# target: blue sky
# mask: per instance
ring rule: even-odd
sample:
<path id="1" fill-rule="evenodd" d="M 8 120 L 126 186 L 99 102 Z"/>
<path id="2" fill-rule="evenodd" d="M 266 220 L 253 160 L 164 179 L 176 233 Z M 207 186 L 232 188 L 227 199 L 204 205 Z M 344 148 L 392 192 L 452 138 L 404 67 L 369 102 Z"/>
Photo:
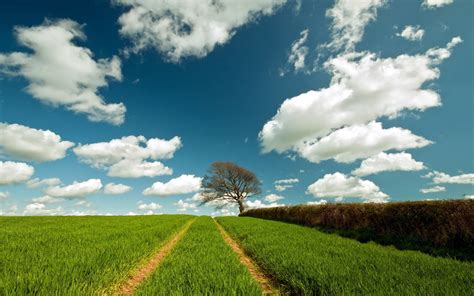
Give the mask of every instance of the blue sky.
<path id="1" fill-rule="evenodd" d="M 166 213 L 230 214 L 235 208 L 217 212 L 211 207 L 198 207 L 199 179 L 214 160 L 232 161 L 255 172 L 262 181 L 263 193 L 248 206 L 336 202 L 374 202 L 458 198 L 473 196 L 473 62 L 472 1 L 383 1 L 296 1 L 274 0 L 240 2 L 222 1 L 217 4 L 189 1 L 159 1 L 155 4 L 140 0 L 92 1 L 23 1 L 0 3 L 0 215 Z M 109 182 L 128 186 L 108 186 Z"/>

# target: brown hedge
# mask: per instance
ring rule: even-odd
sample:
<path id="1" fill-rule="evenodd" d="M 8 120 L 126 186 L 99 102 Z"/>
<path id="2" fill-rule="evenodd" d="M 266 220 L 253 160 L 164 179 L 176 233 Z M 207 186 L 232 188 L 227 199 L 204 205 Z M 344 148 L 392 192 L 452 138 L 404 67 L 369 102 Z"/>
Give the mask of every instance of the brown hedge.
<path id="1" fill-rule="evenodd" d="M 474 244 L 474 200 L 449 200 L 441 201 L 403 202 L 380 204 L 336 204 L 287 206 L 270 208 L 252 209 L 246 211 L 240 215 L 288 222 L 313 227 L 329 231 L 335 231 L 341 234 L 365 241 L 372 240 L 387 244 L 393 244 L 398 247 L 422 250 L 441 255 L 447 255 L 469 260 L 473 260 Z"/>

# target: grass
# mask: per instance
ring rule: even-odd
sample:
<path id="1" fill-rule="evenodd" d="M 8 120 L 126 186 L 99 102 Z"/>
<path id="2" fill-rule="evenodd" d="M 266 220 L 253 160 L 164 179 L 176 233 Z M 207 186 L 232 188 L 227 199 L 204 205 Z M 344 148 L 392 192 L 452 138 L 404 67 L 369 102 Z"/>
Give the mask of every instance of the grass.
<path id="1" fill-rule="evenodd" d="M 217 220 L 234 238 L 238 240 L 246 251 L 265 271 L 273 276 L 289 292 L 300 295 L 474 295 L 474 287 L 471 282 L 474 277 L 474 263 L 457 261 L 452 259 L 438 258 L 414 251 L 402 251 L 370 243 L 362 243 L 335 235 L 323 233 L 308 227 L 248 217 L 222 217 Z"/>
<path id="2" fill-rule="evenodd" d="M 341 235 L 357 239 L 363 242 L 371 240 L 384 245 L 394 245 L 398 248 L 420 250 L 433 255 L 451 257 L 470 261 L 474 261 L 474 233 L 472 225 L 474 225 L 474 200 L 447 200 L 441 201 L 401 202 L 381 204 L 363 204 L 359 203 L 345 204 L 330 204 L 313 206 L 305 205 L 255 209 L 248 210 L 241 215 L 246 216 L 288 222 L 317 228 L 326 232 L 335 232 Z"/>
<path id="3" fill-rule="evenodd" d="M 224 241 L 213 220 L 209 217 L 199 217 L 192 225 L 187 233 L 168 256 L 146 282 L 137 288 L 137 295 L 261 295 L 260 287 L 252 278 L 245 267 L 240 263 L 238 257 Z"/>
<path id="4" fill-rule="evenodd" d="M 131 271 L 191 218 L 191 216 L 177 215 L 165 215 L 161 216 L 117 217 L 0 217 L 0 295 L 89 295 L 102 293 L 108 286 L 111 290 L 114 284 L 127 276 Z"/>

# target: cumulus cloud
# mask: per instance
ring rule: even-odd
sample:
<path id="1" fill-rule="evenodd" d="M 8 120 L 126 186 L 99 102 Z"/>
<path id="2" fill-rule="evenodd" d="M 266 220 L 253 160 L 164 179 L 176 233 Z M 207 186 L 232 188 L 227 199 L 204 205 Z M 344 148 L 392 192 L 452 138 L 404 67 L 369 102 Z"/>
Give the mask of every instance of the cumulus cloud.
<path id="1" fill-rule="evenodd" d="M 34 168 L 31 166 L 24 163 L 19 162 L 5 161 L 7 162 L 0 161 L 0 185 L 8 185 L 12 184 L 25 182 L 29 180 L 34 173 Z"/>
<path id="2" fill-rule="evenodd" d="M 57 186 L 49 187 L 44 190 L 44 193 L 48 195 L 53 197 L 70 199 L 77 198 L 81 198 L 91 194 L 98 193 L 102 188 L 102 184 L 100 179 L 89 179 L 89 180 L 81 182 L 76 181 L 69 185 L 63 186 Z"/>
<path id="3" fill-rule="evenodd" d="M 108 176 L 128 178 L 149 177 L 172 174 L 172 169 L 157 161 L 147 161 L 147 159 L 155 160 L 162 159 L 169 159 L 173 157 L 175 152 L 182 147 L 181 139 L 177 137 L 167 140 L 156 138 L 147 139 L 142 136 L 129 136 L 118 139 L 114 139 L 108 142 L 102 142 L 84 145 L 80 145 L 73 150 L 81 161 L 94 167 L 108 170 Z"/>
<path id="4" fill-rule="evenodd" d="M 351 126 L 365 125 L 374 129 L 380 124 L 371 122 L 379 118 L 385 117 L 391 119 L 398 117 L 405 111 L 414 110 L 421 111 L 441 105 L 440 95 L 433 90 L 425 87 L 426 83 L 439 77 L 439 69 L 435 67 L 448 56 L 455 45 L 462 41 L 455 36 L 446 48 L 435 48 L 428 50 L 425 54 L 413 55 L 401 55 L 394 58 L 381 58 L 372 53 L 349 53 L 338 56 L 327 61 L 324 66 L 332 76 L 330 86 L 316 91 L 309 91 L 292 98 L 285 100 L 274 117 L 265 124 L 259 135 L 264 153 L 274 150 L 280 153 L 290 151 L 298 152 L 308 150 L 308 147 L 318 147 L 318 140 L 331 133 L 338 135 L 337 130 L 343 128 L 351 130 Z"/>
<path id="5" fill-rule="evenodd" d="M 352 176 L 347 176 L 341 173 L 337 172 L 332 174 L 327 174 L 322 178 L 311 184 L 308 188 L 308 192 L 314 196 L 320 198 L 326 197 L 347 198 L 361 198 L 368 202 L 385 202 L 388 200 L 389 196 L 381 191 L 379 187 L 369 180 L 363 180 L 358 177 Z"/>
<path id="6" fill-rule="evenodd" d="M 299 179 L 295 178 L 290 178 L 292 179 L 284 179 L 275 181 L 275 189 L 280 192 L 285 191 L 285 190 L 293 187 L 295 183 L 299 183 Z"/>
<path id="7" fill-rule="evenodd" d="M 128 38 L 132 43 L 132 47 L 126 51 L 136 53 L 149 48 L 153 48 L 160 52 L 171 62 L 178 62 L 183 58 L 192 56 L 201 58 L 212 52 L 217 45 L 222 45 L 229 41 L 236 32 L 237 28 L 254 21 L 261 16 L 273 14 L 286 0 L 237 1 L 229 0 L 221 0 L 215 1 L 211 0 L 199 1 L 188 0 L 184 1 L 165 0 L 159 1 L 135 0 L 113 0 L 114 4 L 129 8 L 129 10 L 121 15 L 118 21 L 121 27 L 120 32 L 121 36 Z"/>
<path id="8" fill-rule="evenodd" d="M 45 195 L 40 197 L 34 198 L 33 197 L 32 202 L 35 203 L 49 204 L 61 202 L 64 200 L 61 198 L 59 198 L 47 195 Z"/>
<path id="9" fill-rule="evenodd" d="M 309 205 L 323 205 L 328 203 L 328 201 L 323 199 L 316 201 L 312 201 L 306 203 Z"/>
<path id="10" fill-rule="evenodd" d="M 326 11 L 326 16 L 332 19 L 331 29 L 332 37 L 332 41 L 327 45 L 331 48 L 338 49 L 353 50 L 356 44 L 362 39 L 366 25 L 370 22 L 375 20 L 377 16 L 377 10 L 382 7 L 387 3 L 387 0 L 336 0 L 335 5 Z"/>
<path id="11" fill-rule="evenodd" d="M 143 203 L 143 201 L 139 201 L 137 206 L 138 210 L 142 211 L 151 210 L 151 211 L 161 209 L 162 207 L 163 206 L 157 203 L 154 203 L 154 202 L 146 204 L 147 203 Z"/>
<path id="12" fill-rule="evenodd" d="M 85 113 L 90 121 L 102 121 L 117 125 L 123 124 L 126 107 L 121 103 L 106 104 L 98 92 L 100 88 L 108 86 L 108 77 L 121 81 L 121 60 L 116 56 L 109 59 L 94 60 L 92 51 L 87 48 L 76 45 L 75 40 L 85 41 L 86 37 L 80 25 L 72 20 L 62 19 L 64 20 L 52 21 L 46 20 L 43 24 L 35 27 L 15 27 L 15 34 L 19 43 L 32 51 L 31 53 L 15 52 L 8 54 L 0 54 L 0 71 L 11 76 L 20 76 L 25 78 L 29 84 L 26 89 L 28 93 L 45 104 L 56 106 L 62 106 L 76 113 Z"/>
<path id="13" fill-rule="evenodd" d="M 451 176 L 448 174 L 441 172 L 437 171 L 433 171 L 424 176 L 426 178 L 432 178 L 433 182 L 436 184 L 474 184 L 474 173 L 463 174 L 455 176 Z"/>
<path id="14" fill-rule="evenodd" d="M 284 197 L 280 195 L 274 194 L 270 194 L 265 196 L 264 200 L 271 203 L 280 200 L 284 199 Z"/>
<path id="15" fill-rule="evenodd" d="M 419 162 L 413 159 L 411 154 L 405 152 L 389 154 L 382 152 L 378 154 L 363 161 L 358 169 L 354 170 L 352 173 L 359 176 L 363 176 L 373 174 L 375 174 L 386 171 L 416 171 L 424 169 L 423 162 Z"/>
<path id="16" fill-rule="evenodd" d="M 178 207 L 177 210 L 177 211 L 181 212 L 185 212 L 189 209 L 194 209 L 198 206 L 197 205 L 193 203 L 189 203 L 184 201 L 180 199 L 178 202 L 172 204 Z"/>
<path id="17" fill-rule="evenodd" d="M 300 33 L 300 38 L 296 40 L 292 43 L 291 50 L 290 54 L 288 58 L 288 63 L 292 65 L 294 69 L 295 73 L 304 69 L 306 65 L 305 62 L 306 56 L 308 53 L 308 47 L 304 45 L 306 42 L 308 36 L 309 30 L 308 29 L 304 30 Z"/>
<path id="18" fill-rule="evenodd" d="M 449 43 L 448 43 L 446 47 L 443 48 L 437 47 L 429 49 L 426 54 L 433 62 L 437 64 L 450 57 L 453 49 L 455 46 L 463 42 L 463 40 L 458 36 L 453 38 L 452 39 Z"/>
<path id="19" fill-rule="evenodd" d="M 446 188 L 442 186 L 435 186 L 428 188 L 424 188 L 420 189 L 420 192 L 425 194 L 428 193 L 445 192 L 446 190 Z"/>
<path id="20" fill-rule="evenodd" d="M 402 32 L 395 34 L 398 36 L 406 39 L 412 41 L 419 41 L 423 38 L 425 31 L 418 26 L 411 26 L 409 25 L 404 28 Z"/>
<path id="21" fill-rule="evenodd" d="M 28 188 L 36 188 L 44 186 L 55 186 L 61 184 L 61 180 L 58 178 L 51 178 L 43 179 L 36 178 L 29 180 L 26 184 Z"/>
<path id="22" fill-rule="evenodd" d="M 196 192 L 200 190 L 202 178 L 191 175 L 183 175 L 172 179 L 166 183 L 159 182 L 155 182 L 151 187 L 146 188 L 143 192 L 144 195 L 168 196 L 171 195 L 184 194 Z"/>
<path id="23" fill-rule="evenodd" d="M 284 204 L 281 204 L 274 202 L 267 204 L 258 199 L 254 200 L 249 200 L 245 202 L 246 206 L 250 208 L 264 208 L 275 207 L 284 206 Z"/>
<path id="24" fill-rule="evenodd" d="M 104 189 L 104 193 L 107 194 L 111 194 L 113 195 L 126 193 L 132 190 L 132 187 L 122 184 L 109 183 L 105 185 Z"/>
<path id="25" fill-rule="evenodd" d="M 328 135 L 313 143 L 309 142 L 302 144 L 297 149 L 300 156 L 312 162 L 317 163 L 323 160 L 333 159 L 338 162 L 345 163 L 349 163 L 362 158 L 366 158 L 387 150 L 403 150 L 413 148 L 421 148 L 432 143 L 420 136 L 413 135 L 409 130 L 398 128 L 383 129 L 381 123 L 374 122 L 364 125 L 355 125 L 339 129 Z"/>
<path id="26" fill-rule="evenodd" d="M 211 213 L 212 218 L 213 217 L 218 216 L 236 216 L 238 215 L 237 211 L 227 208 L 223 208 Z"/>
<path id="27" fill-rule="evenodd" d="M 0 192 L 0 200 L 4 200 L 8 198 L 10 195 L 10 193 L 8 192 Z"/>
<path id="28" fill-rule="evenodd" d="M 67 141 L 62 141 L 60 136 L 48 130 L 40 130 L 17 124 L 12 124 L 0 123 L 0 154 L 6 154 L 14 158 L 24 160 L 29 160 L 41 162 L 48 161 L 52 161 L 64 158 L 68 149 L 74 145 L 74 143 Z"/>
<path id="29" fill-rule="evenodd" d="M 424 0 L 421 6 L 432 9 L 440 7 L 454 3 L 453 2 L 453 0 Z"/>
<path id="30" fill-rule="evenodd" d="M 64 214 L 64 210 L 60 207 L 54 208 L 47 208 L 45 204 L 41 203 L 34 202 L 27 205 L 24 210 L 23 214 L 27 216 L 47 216 L 58 215 L 62 215 Z"/>

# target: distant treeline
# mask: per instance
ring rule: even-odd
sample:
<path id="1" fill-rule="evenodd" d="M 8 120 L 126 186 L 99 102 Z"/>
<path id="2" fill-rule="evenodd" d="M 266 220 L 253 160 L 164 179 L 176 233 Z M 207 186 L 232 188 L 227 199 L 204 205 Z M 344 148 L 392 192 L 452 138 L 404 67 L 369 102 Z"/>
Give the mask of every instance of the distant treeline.
<path id="1" fill-rule="evenodd" d="M 423 251 L 433 255 L 446 256 L 470 261 L 474 261 L 474 200 L 449 200 L 441 201 L 403 202 L 380 204 L 335 204 L 287 206 L 270 208 L 250 209 L 240 215 L 288 222 L 317 228 L 327 232 L 335 232 L 343 236 L 357 239 L 362 242 L 373 241 L 386 245 L 393 245 L 401 249 L 411 249 Z"/>

